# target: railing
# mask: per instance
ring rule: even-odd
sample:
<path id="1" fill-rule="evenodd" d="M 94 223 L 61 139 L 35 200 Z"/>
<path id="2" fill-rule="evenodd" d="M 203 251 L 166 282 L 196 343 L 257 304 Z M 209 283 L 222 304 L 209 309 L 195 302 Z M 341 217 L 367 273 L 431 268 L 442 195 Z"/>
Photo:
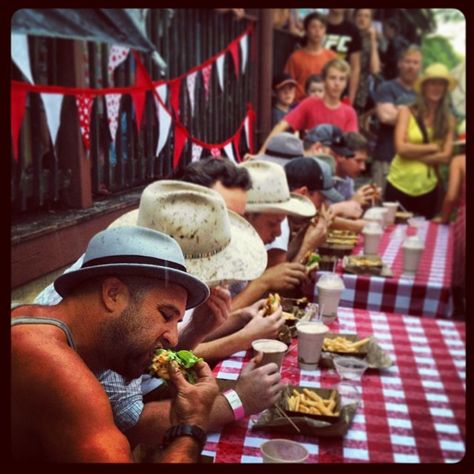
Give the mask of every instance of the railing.
<path id="1" fill-rule="evenodd" d="M 134 108 L 130 95 L 122 94 L 115 146 L 112 143 L 108 127 L 104 96 L 95 97 L 91 115 L 91 147 L 89 156 L 57 145 L 66 137 L 75 137 L 74 145 L 81 148 L 77 118 L 70 112 L 75 110 L 74 97 L 65 96 L 56 147 L 52 146 L 39 93 L 28 93 L 27 106 L 20 136 L 19 156 L 16 162 L 12 155 L 11 201 L 15 213 L 59 207 L 74 207 L 70 202 L 70 190 L 78 178 L 67 153 L 90 161 L 90 185 L 93 198 L 103 194 L 119 192 L 169 175 L 172 171 L 173 147 L 173 126 L 166 144 L 159 156 L 155 156 L 159 129 L 153 96 L 147 93 L 141 128 L 137 133 Z M 173 10 L 151 9 L 147 18 L 147 34 L 168 66 L 165 76 L 160 76 L 157 65 L 147 56 L 141 56 L 152 80 L 171 79 L 198 65 L 224 48 L 248 27 L 248 20 L 237 21 L 231 14 L 222 14 L 206 9 L 177 9 Z M 246 70 L 236 78 L 230 55 L 226 55 L 224 66 L 224 93 L 220 90 L 214 66 L 209 86 L 209 100 L 205 103 L 203 85 L 198 73 L 196 81 L 194 117 L 192 116 L 185 81 L 181 85 L 180 116 L 191 135 L 207 143 L 221 143 L 235 133 L 245 116 L 247 102 L 254 102 L 257 92 L 253 89 L 256 53 L 252 49 L 252 36 L 249 43 L 249 55 Z M 126 87 L 134 84 L 135 60 L 132 54 L 114 71 L 113 84 L 109 84 L 107 67 L 109 46 L 97 43 L 73 42 L 84 46 L 75 61 L 83 66 L 78 72 L 82 78 L 64 82 L 64 48 L 71 45 L 71 41 L 30 36 L 29 41 L 32 72 L 36 84 L 100 88 L 111 86 Z M 181 156 L 180 167 L 191 161 L 191 144 L 189 140 Z M 18 70 L 12 65 L 12 80 L 23 80 Z M 241 140 L 240 154 L 247 152 L 245 140 Z"/>

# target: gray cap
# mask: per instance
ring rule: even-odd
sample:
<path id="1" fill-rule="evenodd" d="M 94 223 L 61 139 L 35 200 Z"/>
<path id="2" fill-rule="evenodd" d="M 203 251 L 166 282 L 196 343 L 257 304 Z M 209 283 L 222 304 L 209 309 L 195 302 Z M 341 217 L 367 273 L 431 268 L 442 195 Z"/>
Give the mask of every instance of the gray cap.
<path id="1" fill-rule="evenodd" d="M 320 191 L 324 197 L 332 203 L 340 202 L 345 200 L 343 196 L 334 188 L 334 184 L 333 175 L 331 167 L 326 160 L 322 159 L 319 157 L 312 157 L 319 165 L 321 169 L 323 177 L 323 189 Z"/>
<path id="2" fill-rule="evenodd" d="M 64 297 L 76 286 L 89 279 L 98 276 L 108 276 L 133 275 L 147 277 L 179 285 L 186 290 L 188 295 L 186 309 L 192 308 L 204 302 L 209 297 L 209 289 L 206 284 L 199 279 L 187 273 L 183 252 L 177 242 L 166 234 L 140 226 L 126 226 L 122 227 L 109 228 L 93 236 L 88 245 L 81 268 L 64 274 L 57 278 L 54 283 L 54 287 L 59 294 Z"/>
<path id="3" fill-rule="evenodd" d="M 320 143 L 331 148 L 336 154 L 347 158 L 355 156 L 355 152 L 351 149 L 346 141 L 342 131 L 339 127 L 329 124 L 323 124 L 315 127 L 308 131 L 308 132 L 305 136 L 305 141 L 313 143 Z"/>
<path id="4" fill-rule="evenodd" d="M 257 159 L 264 161 L 269 161 L 284 166 L 287 162 L 293 158 L 304 156 L 304 149 L 302 140 L 290 133 L 286 132 L 283 132 L 272 137 L 269 141 L 264 154 L 257 156 Z"/>

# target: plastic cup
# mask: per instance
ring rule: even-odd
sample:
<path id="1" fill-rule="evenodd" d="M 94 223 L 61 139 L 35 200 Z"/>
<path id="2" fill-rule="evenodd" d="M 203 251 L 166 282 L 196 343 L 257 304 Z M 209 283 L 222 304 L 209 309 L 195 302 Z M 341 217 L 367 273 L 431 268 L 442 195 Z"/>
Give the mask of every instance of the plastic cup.
<path id="1" fill-rule="evenodd" d="M 394 224 L 396 216 L 396 213 L 398 209 L 398 202 L 383 202 L 383 207 L 387 209 L 388 210 L 387 217 L 387 224 L 390 225 Z"/>
<path id="2" fill-rule="evenodd" d="M 316 370 L 319 362 L 323 341 L 326 334 L 329 330 L 328 326 L 320 322 L 314 321 L 306 321 L 304 322 L 300 322 L 296 325 L 298 340 L 298 363 L 300 368 L 307 370 Z"/>
<path id="3" fill-rule="evenodd" d="M 275 362 L 280 370 L 282 361 L 285 354 L 289 347 L 284 343 L 280 341 L 272 339 L 259 339 L 252 342 L 252 347 L 256 356 L 261 355 L 261 360 L 257 361 L 257 366 L 265 365 L 271 362 Z"/>
<path id="4" fill-rule="evenodd" d="M 424 245 L 421 239 L 417 235 L 406 238 L 402 246 L 403 250 L 403 274 L 408 275 L 415 275 L 418 268 L 422 253 L 424 249 Z"/>
<path id="5" fill-rule="evenodd" d="M 301 444 L 294 441 L 283 439 L 273 439 L 265 442 L 260 446 L 260 450 L 264 463 L 303 463 L 308 458 L 309 454 L 308 450 Z"/>
<path id="6" fill-rule="evenodd" d="M 362 232 L 364 236 L 364 255 L 378 255 L 378 249 L 379 245 L 383 232 L 381 226 L 376 222 L 370 222 L 364 227 Z"/>
<path id="7" fill-rule="evenodd" d="M 360 381 L 364 373 L 368 367 L 368 363 L 364 360 L 353 357 L 338 356 L 333 359 L 334 366 L 339 376 L 343 379 L 354 381 Z"/>
<path id="8" fill-rule="evenodd" d="M 337 310 L 342 292 L 345 288 L 344 283 L 341 277 L 334 273 L 326 273 L 321 276 L 318 281 L 316 286 L 318 294 L 318 302 L 322 310 L 322 318 L 323 322 L 328 324 L 334 321 L 337 316 Z"/>

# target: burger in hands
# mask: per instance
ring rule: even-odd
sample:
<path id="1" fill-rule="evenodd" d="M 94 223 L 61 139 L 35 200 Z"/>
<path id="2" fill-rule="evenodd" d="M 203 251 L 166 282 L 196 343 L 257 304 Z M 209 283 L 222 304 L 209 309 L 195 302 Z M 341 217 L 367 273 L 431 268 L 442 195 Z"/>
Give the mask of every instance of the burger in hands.
<path id="1" fill-rule="evenodd" d="M 304 264 L 306 268 L 306 271 L 308 274 L 319 269 L 319 262 L 321 258 L 318 253 L 312 252 L 307 252 L 305 256 Z"/>
<path id="2" fill-rule="evenodd" d="M 161 378 L 164 380 L 170 380 L 168 369 L 170 362 L 174 360 L 177 364 L 178 368 L 183 374 L 187 381 L 192 384 L 196 383 L 197 377 L 195 370 L 193 368 L 196 363 L 203 361 L 203 359 L 194 355 L 192 351 L 185 350 L 175 351 L 160 348 L 155 350 L 149 370 L 150 374 Z"/>
<path id="3" fill-rule="evenodd" d="M 280 300 L 280 295 L 277 293 L 274 294 L 270 293 L 267 298 L 265 302 L 264 311 L 265 309 L 263 316 L 267 316 L 272 314 L 276 311 L 277 311 L 280 305 L 281 299 Z"/>

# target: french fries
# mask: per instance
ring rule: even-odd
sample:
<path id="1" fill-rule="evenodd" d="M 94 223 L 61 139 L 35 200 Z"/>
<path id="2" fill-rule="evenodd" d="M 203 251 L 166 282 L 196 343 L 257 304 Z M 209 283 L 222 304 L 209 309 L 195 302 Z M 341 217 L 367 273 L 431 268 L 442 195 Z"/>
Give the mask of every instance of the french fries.
<path id="1" fill-rule="evenodd" d="M 333 416 L 338 416 L 339 412 L 335 411 L 336 405 L 336 391 L 332 390 L 330 397 L 327 399 L 322 398 L 315 392 L 305 388 L 301 392 L 295 389 L 292 390 L 292 394 L 288 398 L 288 407 L 289 411 L 318 415 Z"/>
<path id="2" fill-rule="evenodd" d="M 334 338 L 325 338 L 323 341 L 322 350 L 330 352 L 344 352 L 351 353 L 358 352 L 362 346 L 368 342 L 370 338 L 368 337 L 355 342 L 351 341 L 345 337 L 339 336 Z"/>

